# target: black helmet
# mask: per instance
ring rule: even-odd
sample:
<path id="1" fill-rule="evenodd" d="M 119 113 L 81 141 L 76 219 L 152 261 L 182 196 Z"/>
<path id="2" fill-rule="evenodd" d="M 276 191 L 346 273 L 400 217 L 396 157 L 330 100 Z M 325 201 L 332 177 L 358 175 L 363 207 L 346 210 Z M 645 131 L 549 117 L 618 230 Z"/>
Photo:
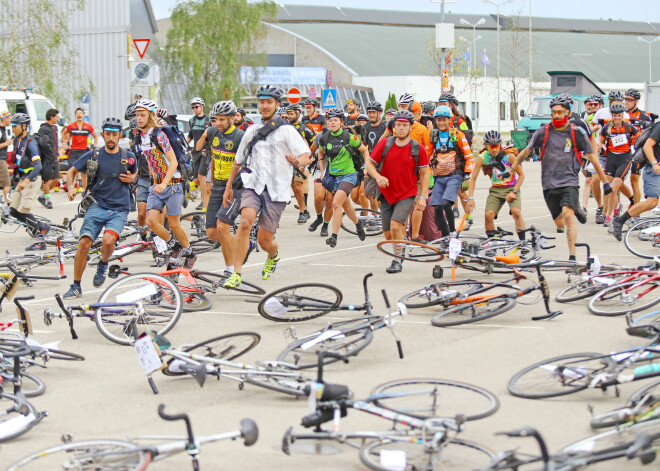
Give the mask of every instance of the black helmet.
<path id="1" fill-rule="evenodd" d="M 625 93 L 625 96 L 630 96 L 636 100 L 638 100 L 641 98 L 641 94 L 638 90 L 634 89 L 630 88 L 632 89 L 628 89 Z"/>
<path id="2" fill-rule="evenodd" d="M 292 110 L 298 112 L 302 112 L 302 106 L 299 104 L 289 104 L 286 109 L 288 110 Z"/>
<path id="3" fill-rule="evenodd" d="M 339 118 L 343 121 L 345 117 L 343 111 L 339 109 L 335 108 L 332 109 L 331 109 L 327 112 L 326 116 L 328 119 L 333 118 Z"/>
<path id="4" fill-rule="evenodd" d="M 12 115 L 11 124 L 12 126 L 17 125 L 29 125 L 30 123 L 30 118 L 27 114 L 23 113 L 14 113 L 16 114 Z"/>
<path id="5" fill-rule="evenodd" d="M 242 108 L 237 108 L 236 111 L 237 114 L 241 114 L 244 118 L 246 114 L 246 113 L 244 109 Z"/>
<path id="6" fill-rule="evenodd" d="M 495 130 L 491 130 L 486 133 L 484 137 L 484 143 L 487 145 L 494 145 L 501 144 L 502 140 L 502 136 L 499 132 Z"/>
<path id="7" fill-rule="evenodd" d="M 569 94 L 567 99 L 567 94 L 559 94 L 551 99 L 549 105 L 551 109 L 553 106 L 560 105 L 564 107 L 569 110 L 573 101 Z"/>
<path id="8" fill-rule="evenodd" d="M 622 92 L 618 91 L 613 91 L 609 92 L 608 97 L 609 101 L 624 101 L 624 96 Z"/>
<path id="9" fill-rule="evenodd" d="M 138 129 L 137 128 L 137 119 L 138 118 L 134 117 L 129 121 L 129 129 L 134 130 Z"/>
<path id="10" fill-rule="evenodd" d="M 367 115 L 363 114 L 359 114 L 356 119 L 356 121 L 369 121 Z"/>
<path id="11" fill-rule="evenodd" d="M 394 114 L 398 111 L 395 109 L 394 109 L 391 108 L 386 110 L 385 114 Z"/>
<path id="12" fill-rule="evenodd" d="M 401 110 L 394 113 L 394 117 L 392 117 L 396 120 L 405 120 L 409 121 L 410 124 L 413 124 L 414 120 L 414 116 L 413 116 L 412 112 L 411 112 L 407 110 Z"/>
<path id="13" fill-rule="evenodd" d="M 574 101 L 572 95 L 571 95 L 567 93 L 563 93 L 559 95 L 562 99 L 566 101 L 572 105 Z"/>
<path id="14" fill-rule="evenodd" d="M 304 103 L 304 105 L 312 105 L 316 107 L 318 107 L 318 101 L 314 98 L 307 98 Z"/>
<path id="15" fill-rule="evenodd" d="M 103 122 L 101 126 L 102 131 L 117 131 L 121 132 L 122 128 L 122 121 L 117 118 L 109 117 L 111 118 L 106 118 Z"/>
<path id="16" fill-rule="evenodd" d="M 125 119 L 127 120 L 131 120 L 134 116 L 135 118 L 135 106 L 136 105 L 132 104 L 126 109 L 125 114 Z"/>
<path id="17" fill-rule="evenodd" d="M 590 96 L 585 99 L 585 103 L 592 102 L 603 103 L 603 100 L 602 96 L 594 94 Z"/>
<path id="18" fill-rule="evenodd" d="M 434 102 L 432 101 L 426 101 L 421 104 L 422 106 L 422 113 L 427 115 L 431 115 L 434 111 L 436 106 Z"/>
<path id="19" fill-rule="evenodd" d="M 449 93 L 445 93 L 441 94 L 438 100 L 440 102 L 447 102 L 451 104 L 458 104 L 458 101 L 453 94 Z"/>
<path id="20" fill-rule="evenodd" d="M 384 111 L 383 110 L 383 108 L 380 102 L 376 101 L 369 101 L 366 107 L 367 112 L 372 110 L 380 112 Z"/>
<path id="21" fill-rule="evenodd" d="M 263 85 L 256 91 L 256 95 L 258 99 L 265 98 L 273 98 L 277 101 L 281 101 L 284 95 L 284 91 L 280 87 L 273 85 Z"/>
<path id="22" fill-rule="evenodd" d="M 621 114 L 625 112 L 626 111 L 624 105 L 622 104 L 617 103 L 610 106 L 610 112 L 613 114 Z"/>

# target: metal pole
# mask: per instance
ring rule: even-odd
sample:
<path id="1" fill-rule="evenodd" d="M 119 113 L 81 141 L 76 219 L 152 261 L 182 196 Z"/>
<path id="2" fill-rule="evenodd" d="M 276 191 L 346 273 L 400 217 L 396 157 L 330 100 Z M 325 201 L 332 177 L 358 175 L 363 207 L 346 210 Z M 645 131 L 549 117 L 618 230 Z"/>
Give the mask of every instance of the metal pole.
<path id="1" fill-rule="evenodd" d="M 501 121 L 500 110 L 501 105 L 500 98 L 500 22 L 499 5 L 497 5 L 497 104 L 497 118 L 498 116 L 497 125 L 497 129 L 500 133 L 500 119 Z"/>
<path id="2" fill-rule="evenodd" d="M 528 98 L 531 105 L 532 99 L 532 43 L 532 0 L 529 0 L 529 79 Z"/>
<path id="3" fill-rule="evenodd" d="M 444 80 L 444 78 L 445 58 L 445 48 L 441 48 L 441 77 L 442 75 Z M 445 6 L 444 1 L 440 1 L 441 7 L 441 17 L 440 22 L 444 24 L 445 12 L 444 8 Z"/>
<path id="4" fill-rule="evenodd" d="M 649 59 L 649 83 L 652 83 L 652 75 L 651 50 L 651 42 L 648 43 Z"/>

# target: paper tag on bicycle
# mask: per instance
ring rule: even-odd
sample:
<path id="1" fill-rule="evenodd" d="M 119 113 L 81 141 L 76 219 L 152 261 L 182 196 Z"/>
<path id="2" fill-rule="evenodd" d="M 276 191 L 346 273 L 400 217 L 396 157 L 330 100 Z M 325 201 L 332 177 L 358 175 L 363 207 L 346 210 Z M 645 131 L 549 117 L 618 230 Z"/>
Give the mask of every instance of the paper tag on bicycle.
<path id="1" fill-rule="evenodd" d="M 602 277 L 596 276 L 591 279 L 595 282 L 606 285 L 608 286 L 616 283 L 617 281 L 616 279 L 609 277 Z"/>
<path id="2" fill-rule="evenodd" d="M 380 465 L 389 470 L 396 471 L 405 471 L 407 463 L 405 451 L 401 450 L 384 450 L 386 449 L 380 451 Z"/>
<path id="3" fill-rule="evenodd" d="M 158 370 L 162 367 L 162 362 L 150 336 L 146 336 L 137 340 L 136 340 L 134 345 L 140 365 L 146 376 Z"/>
<path id="4" fill-rule="evenodd" d="M 571 368 L 565 367 L 567 368 L 562 368 L 561 373 L 562 376 L 576 379 L 585 377 L 587 370 L 583 368 Z M 557 372 L 558 367 L 554 365 L 542 365 L 541 368 L 545 369 L 554 373 Z"/>
<path id="5" fill-rule="evenodd" d="M 45 344 L 41 344 L 37 341 L 31 338 L 27 338 L 25 341 L 27 345 L 31 346 L 36 347 L 42 348 L 46 350 L 53 349 L 58 349 L 60 341 L 56 341 Z"/>
<path id="6" fill-rule="evenodd" d="M 592 257 L 593 261 L 591 265 L 592 271 L 591 269 L 591 273 L 592 275 L 596 275 L 600 274 L 601 264 L 597 255 L 593 255 Z"/>
<path id="7" fill-rule="evenodd" d="M 450 241 L 449 246 L 449 258 L 453 260 L 457 258 L 461 251 L 462 245 L 462 241 L 456 238 L 452 238 Z"/>
<path id="8" fill-rule="evenodd" d="M 154 283 L 150 283 L 146 285 L 117 295 L 116 296 L 116 303 L 130 303 L 143 298 L 157 294 L 157 289 Z"/>
<path id="9" fill-rule="evenodd" d="M 285 305 L 278 301 L 278 299 L 272 296 L 265 301 L 264 306 L 268 311 L 268 313 L 275 317 L 281 317 L 289 311 Z"/>
<path id="10" fill-rule="evenodd" d="M 302 350 L 306 350 L 328 339 L 342 339 L 346 336 L 340 332 L 342 331 L 336 330 L 329 330 L 315 338 L 302 344 L 301 347 Z"/>
<path id="11" fill-rule="evenodd" d="M 153 239 L 155 245 L 159 253 L 163 253 L 166 252 L 167 248 L 167 244 L 163 239 L 156 235 Z"/>

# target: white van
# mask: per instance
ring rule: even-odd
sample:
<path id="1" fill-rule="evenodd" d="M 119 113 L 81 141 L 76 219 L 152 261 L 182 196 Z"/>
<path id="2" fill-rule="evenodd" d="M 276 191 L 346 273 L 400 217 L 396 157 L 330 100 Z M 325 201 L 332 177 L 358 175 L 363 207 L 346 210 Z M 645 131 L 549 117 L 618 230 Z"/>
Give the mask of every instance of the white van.
<path id="1" fill-rule="evenodd" d="M 44 96 L 32 93 L 30 88 L 0 87 L 0 112 L 5 111 L 9 111 L 12 115 L 16 113 L 25 113 L 31 118 L 31 132 L 36 132 L 42 123 L 46 121 L 45 115 L 48 109 L 55 108 L 51 101 Z"/>

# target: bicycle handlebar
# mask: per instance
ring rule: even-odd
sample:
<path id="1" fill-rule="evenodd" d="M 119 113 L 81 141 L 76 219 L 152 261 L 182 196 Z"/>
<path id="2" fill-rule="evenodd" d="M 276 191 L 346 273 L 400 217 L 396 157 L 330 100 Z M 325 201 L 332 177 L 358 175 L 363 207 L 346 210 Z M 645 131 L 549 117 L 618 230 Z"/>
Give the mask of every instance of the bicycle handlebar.
<path id="1" fill-rule="evenodd" d="M 188 415 L 184 413 L 171 415 L 165 413 L 165 404 L 161 403 L 158 407 L 158 415 L 165 420 L 170 421 L 182 420 L 185 422 L 188 435 L 188 448 L 190 449 L 195 448 L 195 444 L 194 437 L 192 429 L 191 422 Z"/>
<path id="2" fill-rule="evenodd" d="M 535 429 L 531 427 L 526 427 L 521 429 L 505 432 L 499 432 L 495 435 L 503 435 L 511 437 L 533 437 L 537 442 L 539 446 L 544 464 L 544 470 L 548 470 L 548 468 L 550 457 L 548 451 L 547 446 L 543 438 L 539 432 Z"/>

